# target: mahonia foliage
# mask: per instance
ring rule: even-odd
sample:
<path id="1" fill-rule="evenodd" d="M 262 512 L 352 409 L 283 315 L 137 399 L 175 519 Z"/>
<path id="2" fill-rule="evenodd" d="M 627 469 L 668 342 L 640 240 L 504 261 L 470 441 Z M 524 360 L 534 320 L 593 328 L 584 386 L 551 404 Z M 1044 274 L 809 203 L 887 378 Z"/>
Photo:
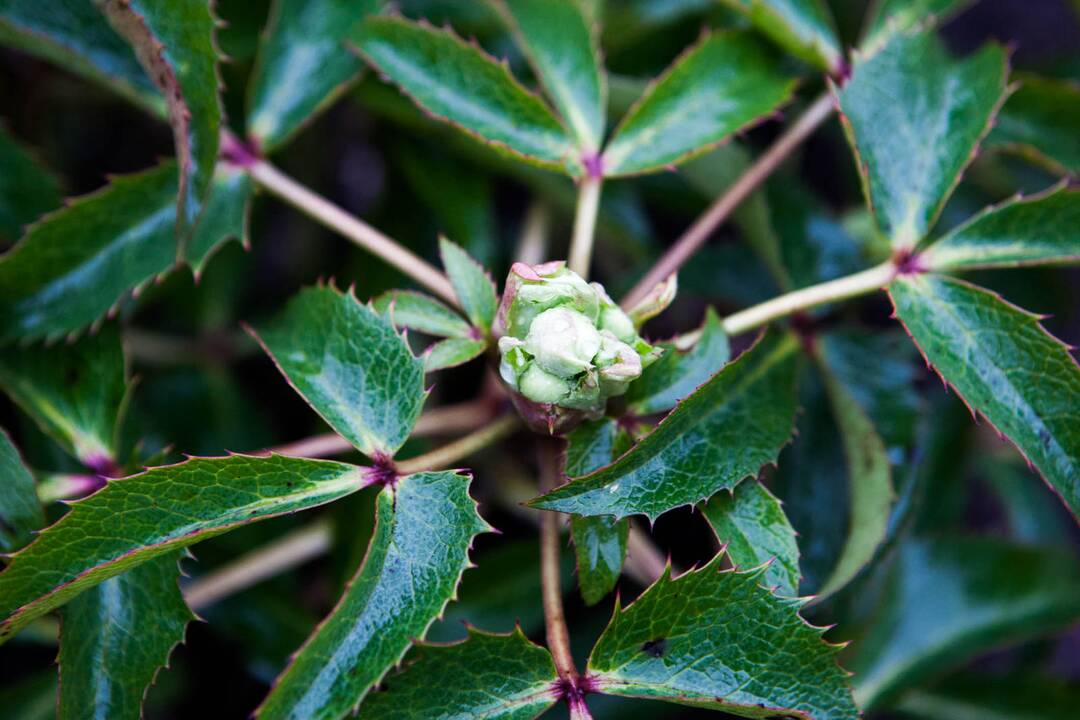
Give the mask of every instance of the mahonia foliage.
<path id="1" fill-rule="evenodd" d="M 1066 629 L 1080 617 L 1074 522 L 1080 515 L 1080 370 L 1073 350 L 998 290 L 1044 310 L 1075 310 L 1076 290 L 1053 297 L 1060 271 L 1029 268 L 1080 264 L 1080 90 L 1066 79 L 1011 72 L 1009 52 L 995 41 L 956 57 L 941 39 L 940 25 L 970 4 L 961 0 L 875 2 L 859 39 L 848 46 L 824 0 L 731 0 L 654 4 L 627 0 L 491 0 L 485 3 L 271 0 L 265 12 L 201 0 L 10 0 L 0 4 L 2 57 L 63 80 L 64 113 L 94 115 L 116 97 L 172 139 L 175 155 L 63 202 L 62 151 L 39 152 L 20 139 L 41 108 L 4 107 L 0 142 L 0 388 L 6 396 L 0 458 L 0 659 L 58 643 L 55 668 L 9 674 L 0 683 L 4 716 L 133 719 L 235 702 L 198 693 L 199 668 L 251 678 L 263 695 L 239 711 L 261 718 L 533 718 L 564 702 L 573 718 L 618 716 L 650 701 L 753 718 L 847 720 L 894 709 L 914 717 L 1065 717 L 1080 696 L 1046 672 L 1047 645 L 1027 647 L 1017 677 L 980 678 L 978 668 L 944 677 L 984 651 Z M 789 154 L 835 111 L 835 174 L 863 191 L 838 218 L 799 176 L 770 159 L 749 171 L 759 141 L 790 128 L 771 153 Z M 626 294 L 664 248 L 662 228 L 733 186 L 735 240 L 660 262 L 668 278 Z M 291 220 L 250 209 L 260 187 L 375 253 L 342 261 Z M 346 176 L 346 205 L 365 208 L 372 224 L 353 218 L 270 165 L 311 166 L 320 141 L 348 170 L 304 170 L 303 177 Z M 949 396 L 1009 443 L 967 445 L 974 425 Z M 333 130 L 377 136 L 359 152 L 339 151 Z M 295 445 L 275 446 L 274 427 L 319 433 Z M 971 513 L 994 516 L 995 538 L 970 532 Z M 360 112 L 363 123 L 321 117 L 332 105 Z M 210 621 L 189 648 L 177 653 L 197 617 Z M 921 383 L 920 355 L 948 392 Z M 982 478 L 976 503 L 965 495 L 965 473 Z M 239 649 L 211 658 L 206 635 Z M 288 571 L 321 554 L 327 562 L 299 575 Z M 374 208 L 370 182 L 393 188 Z M 566 634 L 589 659 L 575 668 Z M 713 230 L 712 210 L 690 234 Z M 672 547 L 681 571 L 653 543 Z M 373 146 L 390 161 L 373 170 Z"/>

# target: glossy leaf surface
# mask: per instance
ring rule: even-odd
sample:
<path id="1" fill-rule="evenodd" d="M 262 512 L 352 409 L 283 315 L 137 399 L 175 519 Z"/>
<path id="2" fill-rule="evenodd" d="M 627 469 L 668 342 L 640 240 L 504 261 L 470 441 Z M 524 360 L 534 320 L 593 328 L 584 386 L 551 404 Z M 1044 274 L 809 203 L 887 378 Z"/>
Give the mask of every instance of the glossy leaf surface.
<path id="1" fill-rule="evenodd" d="M 651 87 L 620 123 L 603 154 L 603 173 L 610 176 L 637 174 L 659 170 L 689 159 L 728 139 L 730 135 L 763 119 L 788 99 L 794 87 L 794 81 L 782 71 L 777 60 L 761 42 L 748 32 L 723 32 L 708 35 L 678 58 Z"/>
<path id="2" fill-rule="evenodd" d="M 643 513 L 652 519 L 677 506 L 695 504 L 724 488 L 731 489 L 748 476 L 756 475 L 762 466 L 774 460 L 792 435 L 795 409 L 796 341 L 790 337 L 771 333 L 717 374 L 673 410 L 655 430 L 614 463 L 530 502 L 533 507 L 583 515 L 613 515 L 617 517 Z"/>
<path id="3" fill-rule="evenodd" d="M 32 538 L 32 533 L 45 525 L 45 517 L 36 493 L 34 479 L 24 464 L 17 449 L 12 443 L 6 431 L 0 428 L 0 477 L 4 478 L 0 485 L 0 553 L 10 553 L 27 544 Z"/>
<path id="4" fill-rule="evenodd" d="M 423 357 L 424 368 L 425 372 L 432 372 L 442 369 L 459 366 L 481 356 L 487 348 L 487 342 L 479 339 L 455 337 L 451 337 L 440 341 L 431 346 L 425 353 Z"/>
<path id="5" fill-rule="evenodd" d="M 58 181 L 45 167 L 0 124 L 0 242 L 13 242 L 22 236 L 24 227 L 46 212 L 55 208 L 60 204 L 60 193 Z"/>
<path id="6" fill-rule="evenodd" d="M 971 269 L 1012 267 L 1040 264 L 1074 264 L 1080 262 L 1080 191 L 1060 187 L 1052 192 L 1029 198 L 1012 200 L 999 206 L 990 208 L 936 242 L 921 258 L 921 263 L 933 271 L 961 271 Z"/>
<path id="7" fill-rule="evenodd" d="M 486 270 L 458 245 L 444 238 L 440 238 L 440 252 L 443 263 L 457 297 L 466 314 L 474 325 L 486 332 L 490 330 L 497 309 L 498 299 L 495 286 Z"/>
<path id="8" fill-rule="evenodd" d="M 97 334 L 86 337 L 73 344 L 33 345 L 0 354 L 0 386 L 44 431 L 85 465 L 102 473 L 116 457 L 116 431 L 128 388 L 127 370 L 119 331 L 115 325 L 109 325 Z"/>
<path id="9" fill-rule="evenodd" d="M 363 62 L 345 50 L 344 42 L 350 30 L 367 15 L 378 10 L 379 0 L 275 0 L 262 42 L 255 73 L 252 77 L 248 115 L 248 134 L 264 152 L 271 152 L 288 140 L 290 136 L 341 95 L 363 67 Z"/>
<path id="10" fill-rule="evenodd" d="M 871 48 L 884 42 L 893 34 L 905 32 L 917 27 L 927 27 L 933 23 L 942 24 L 977 1 L 975 0 L 880 0 L 869 7 L 865 36 L 861 44 L 862 48 Z"/>
<path id="11" fill-rule="evenodd" d="M 552 687 L 558 677 L 549 651 L 528 640 L 518 627 L 508 635 L 491 634 L 469 627 L 467 640 L 447 645 L 420 645 L 406 661 L 401 672 L 390 676 L 384 681 L 387 689 L 371 694 L 361 707 L 359 718 L 414 718 L 419 719 L 483 718 L 487 720 L 526 720 L 539 716 L 557 701 Z"/>
<path id="12" fill-rule="evenodd" d="M 740 484 L 730 493 L 720 492 L 701 507 L 702 513 L 735 566 L 742 570 L 757 568 L 768 563 L 763 575 L 764 585 L 775 589 L 776 594 L 786 597 L 797 597 L 800 576 L 799 565 L 799 552 L 795 532 L 783 511 L 782 503 L 758 481 L 747 481 Z"/>
<path id="13" fill-rule="evenodd" d="M 15 555 L 0 577 L 0 643 L 29 622 L 61 605 L 87 589 L 136 566 L 244 524 L 320 505 L 352 493 L 370 482 L 364 468 L 337 462 L 273 456 L 233 456 L 217 458 L 196 458 L 174 465 L 155 468 L 134 476 L 109 482 L 102 490 L 74 504 L 70 512 L 46 530 L 33 543 Z"/>
<path id="14" fill-rule="evenodd" d="M 475 502 L 468 495 L 468 477 L 449 471 L 411 475 L 400 479 L 395 487 L 387 486 L 378 495 L 376 529 L 364 561 L 332 612 L 298 651 L 257 712 L 259 718 L 339 718 L 360 704 L 368 692 L 426 631 L 452 597 L 468 562 L 468 550 L 476 535 L 491 529 L 477 514 Z"/>
<path id="15" fill-rule="evenodd" d="M 912 248 L 927 234 L 977 148 L 1004 96 L 1008 71 L 1005 50 L 993 44 L 963 59 L 952 59 L 932 31 L 897 34 L 873 54 L 857 57 L 850 80 L 837 93 L 845 129 L 856 153 L 865 194 L 882 230 L 897 248 Z"/>
<path id="16" fill-rule="evenodd" d="M 423 362 L 413 356 L 408 346 L 389 322 L 349 293 L 342 293 L 329 286 L 306 288 L 293 298 L 278 319 L 256 330 L 258 338 L 290 383 L 333 428 L 369 457 L 379 454 L 393 455 L 408 437 L 426 398 L 423 376 Z"/>
<path id="17" fill-rule="evenodd" d="M 845 674 L 836 661 L 837 648 L 824 642 L 821 630 L 806 623 L 797 613 L 802 601 L 774 597 L 762 583 L 763 569 L 745 573 L 720 570 L 722 553 L 700 570 L 691 571 L 673 580 L 667 572 L 626 609 L 616 608 L 614 616 L 591 653 L 587 671 L 595 674 L 601 693 L 664 700 L 755 718 L 791 714 L 816 720 L 855 719 L 858 715 Z"/>
<path id="18" fill-rule="evenodd" d="M 157 89 L 140 65 L 131 47 L 116 33 L 93 3 L 82 0 L 50 0 L 48 4 L 35 0 L 6 0 L 0 7 L 0 42 L 48 60 L 63 68 L 99 82 L 156 113 L 165 114 L 165 103 Z"/>
<path id="19" fill-rule="evenodd" d="M 927 360 L 973 409 L 986 417 L 998 430 L 1011 440 L 1076 515 L 1080 515 L 1080 408 L 1075 401 L 1080 395 L 1080 369 L 1065 346 L 1042 329 L 1037 317 L 1003 301 L 998 295 L 959 280 L 933 275 L 899 277 L 888 289 L 899 318 Z"/>
<path id="20" fill-rule="evenodd" d="M 144 695 L 160 669 L 166 665 L 173 648 L 183 641 L 186 625 L 196 617 L 188 608 L 179 590 L 178 553 L 171 553 L 145 563 L 83 592 L 63 608 L 59 658 L 60 688 L 57 716 L 60 720 L 90 718 L 97 720 L 141 720 Z"/>
<path id="21" fill-rule="evenodd" d="M 536 163 L 577 174 L 581 171 L 574 143 L 561 123 L 544 103 L 526 90 L 501 66 L 476 47 L 466 43 L 450 32 L 392 17 L 366 19 L 351 36 L 354 45 L 377 70 L 396 84 L 425 111 L 496 147 Z"/>
<path id="22" fill-rule="evenodd" d="M 1080 85 L 1073 81 L 1041 77 L 1029 74 L 1020 75 L 1020 88 L 1007 100 L 986 142 L 989 147 L 1003 148 L 1029 157 L 1059 173 L 1080 175 Z"/>
<path id="23" fill-rule="evenodd" d="M 470 333 L 470 325 L 459 315 L 441 302 L 427 295 L 418 292 L 402 290 L 394 290 L 383 294 L 373 300 L 372 304 L 376 311 L 390 320 L 396 328 L 416 330 L 436 337 L 468 337 Z"/>
<path id="24" fill-rule="evenodd" d="M 792 54 L 827 72 L 836 73 L 843 65 L 843 56 L 835 28 L 826 3 L 821 0 L 722 0 L 728 5 L 741 12 L 763 32 Z"/>
<path id="25" fill-rule="evenodd" d="M 209 5 L 201 0 L 94 0 L 117 32 L 131 44 L 140 63 L 165 97 L 173 130 L 177 161 L 179 196 L 177 222 L 179 243 L 177 257 L 182 257 L 190 234 L 194 229 L 210 190 L 219 147 L 223 113 L 219 97 L 217 62 L 218 57 L 214 41 L 216 22 Z"/>
<path id="26" fill-rule="evenodd" d="M 249 244 L 248 221 L 254 189 L 253 183 L 248 173 L 241 168 L 219 163 L 214 173 L 210 194 L 203 213 L 186 250 L 185 258 L 197 278 L 201 274 L 210 258 L 227 240 L 238 240 L 246 249 Z"/>
<path id="27" fill-rule="evenodd" d="M 577 138 L 583 151 L 595 151 L 600 148 L 605 129 L 606 97 L 595 34 L 585 17 L 581 5 L 575 0 L 499 0 L 497 7 L 502 11 L 532 66 L 537 77 Z"/>
<path id="28" fill-rule="evenodd" d="M 705 319 L 700 330 L 700 336 L 692 348 L 682 352 L 669 344 L 661 344 L 666 352 L 643 372 L 642 376 L 631 384 L 626 396 L 629 409 L 637 415 L 646 415 L 669 410 L 700 387 L 730 359 L 730 344 L 716 311 L 710 307 L 706 311 Z"/>
<path id="29" fill-rule="evenodd" d="M 1080 617 L 1080 577 L 1071 553 L 1009 544 L 998 539 L 945 537 L 935 540 L 910 538 L 899 545 L 899 554 L 888 581 L 888 591 L 873 628 L 860 643 L 852 660 L 858 698 L 862 707 L 873 707 L 898 693 L 987 650 L 1067 627 Z"/>

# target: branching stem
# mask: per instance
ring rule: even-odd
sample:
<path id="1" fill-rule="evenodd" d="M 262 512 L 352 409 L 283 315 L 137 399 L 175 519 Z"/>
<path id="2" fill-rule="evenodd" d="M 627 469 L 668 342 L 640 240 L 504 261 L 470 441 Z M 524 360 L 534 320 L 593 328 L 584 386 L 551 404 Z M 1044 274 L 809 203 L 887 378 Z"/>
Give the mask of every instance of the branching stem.
<path id="1" fill-rule="evenodd" d="M 504 438 L 520 427 L 520 420 L 516 413 L 510 412 L 484 427 L 455 441 L 429 452 L 416 457 L 396 462 L 397 472 L 403 475 L 413 473 L 447 468 L 453 464 Z"/>
<path id="2" fill-rule="evenodd" d="M 573 234 L 568 256 L 568 268 L 587 279 L 590 267 L 595 235 L 595 229 L 601 195 L 602 177 L 586 175 L 580 183 Z"/>
<path id="3" fill-rule="evenodd" d="M 827 90 L 797 119 L 793 125 L 770 146 L 744 174 L 699 217 L 622 300 L 622 307 L 626 309 L 632 307 L 648 294 L 650 290 L 680 268 L 701 248 L 712 233 L 750 194 L 760 186 L 790 154 L 797 147 L 832 114 L 834 107 L 831 95 Z"/>

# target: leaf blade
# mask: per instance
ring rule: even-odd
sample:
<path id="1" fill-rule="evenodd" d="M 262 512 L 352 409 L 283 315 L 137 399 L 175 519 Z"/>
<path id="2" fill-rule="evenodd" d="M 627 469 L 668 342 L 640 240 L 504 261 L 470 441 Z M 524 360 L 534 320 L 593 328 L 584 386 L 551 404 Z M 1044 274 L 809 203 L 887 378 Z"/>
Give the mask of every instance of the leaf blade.
<path id="1" fill-rule="evenodd" d="M 988 147 L 1003 149 L 1030 157 L 1058 173 L 1076 175 L 1080 174 L 1080 102 L 1080 86 L 1073 82 L 1023 73 L 1020 87 L 1005 103 L 986 142 Z"/>
<path id="2" fill-rule="evenodd" d="M 376 311 L 385 316 L 399 329 L 412 329 L 437 337 L 469 337 L 471 327 L 455 312 L 441 302 L 427 295 L 415 291 L 399 290 L 391 290 L 372 300 L 372 305 Z"/>
<path id="3" fill-rule="evenodd" d="M 820 0 L 722 0 L 725 4 L 742 13 L 775 42 L 797 57 L 831 74 L 836 74 L 843 68 L 844 59 L 833 21 L 827 6 Z"/>
<path id="4" fill-rule="evenodd" d="M 459 301 L 473 325 L 481 329 L 486 333 L 490 332 L 498 304 L 498 297 L 494 283 L 483 266 L 469 256 L 460 246 L 445 238 L 439 238 L 440 254 L 445 268 Z"/>
<path id="5" fill-rule="evenodd" d="M 0 125 L 0 224 L 0 241 L 14 241 L 22 235 L 24 226 L 28 225 L 46 212 L 60 205 L 60 192 L 58 179 L 36 159 L 28 148 L 24 147 Z"/>
<path id="6" fill-rule="evenodd" d="M 482 355 L 487 348 L 486 340 L 467 338 L 452 337 L 441 340 L 429 347 L 423 356 L 425 374 L 444 369 L 460 366 Z"/>
<path id="7" fill-rule="evenodd" d="M 33 478 L 21 459 L 6 430 L 0 427 L 0 475 L 4 480 L 0 485 L 0 552 L 10 553 L 30 542 L 32 538 L 32 533 L 45 525 L 45 516 L 37 496 Z"/>

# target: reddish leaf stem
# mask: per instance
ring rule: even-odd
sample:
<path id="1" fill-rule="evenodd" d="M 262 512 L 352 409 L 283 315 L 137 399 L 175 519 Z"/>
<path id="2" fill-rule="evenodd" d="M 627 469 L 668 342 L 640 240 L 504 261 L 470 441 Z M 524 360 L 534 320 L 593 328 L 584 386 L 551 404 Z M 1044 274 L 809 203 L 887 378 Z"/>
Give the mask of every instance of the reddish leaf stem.
<path id="1" fill-rule="evenodd" d="M 790 128 L 773 143 L 743 175 L 700 216 L 623 299 L 621 304 L 624 309 L 632 307 L 648 294 L 655 286 L 677 271 L 701 248 L 712 233 L 753 191 L 757 189 L 788 156 L 834 112 L 833 96 L 827 90 L 809 106 Z"/>

